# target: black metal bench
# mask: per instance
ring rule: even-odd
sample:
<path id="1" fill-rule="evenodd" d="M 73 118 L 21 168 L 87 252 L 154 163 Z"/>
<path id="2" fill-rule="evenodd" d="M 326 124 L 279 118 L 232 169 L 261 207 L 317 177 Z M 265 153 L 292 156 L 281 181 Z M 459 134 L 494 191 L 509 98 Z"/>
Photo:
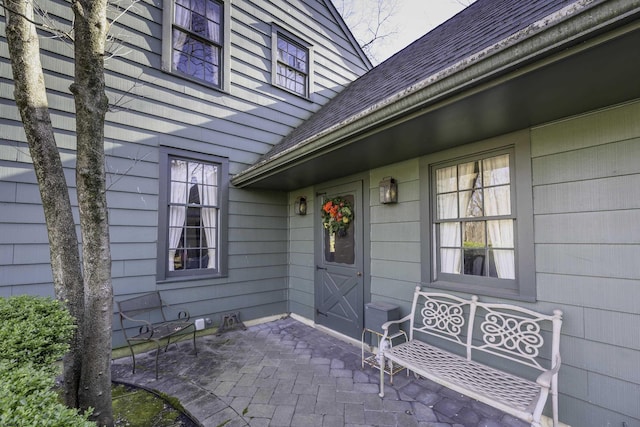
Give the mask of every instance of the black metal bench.
<path id="1" fill-rule="evenodd" d="M 196 340 L 196 330 L 194 322 L 190 322 L 190 316 L 187 310 L 169 306 L 163 302 L 158 291 L 156 291 L 129 299 L 117 302 L 121 327 L 130 350 L 133 363 L 133 374 L 136 367 L 135 356 L 133 345 L 146 342 L 153 342 L 156 346 L 155 371 L 156 379 L 158 379 L 158 357 L 162 343 L 166 339 L 165 351 L 167 350 L 172 338 L 186 333 L 192 328 L 194 351 L 197 356 Z M 169 308 L 178 312 L 176 319 L 171 321 L 166 313 Z"/>

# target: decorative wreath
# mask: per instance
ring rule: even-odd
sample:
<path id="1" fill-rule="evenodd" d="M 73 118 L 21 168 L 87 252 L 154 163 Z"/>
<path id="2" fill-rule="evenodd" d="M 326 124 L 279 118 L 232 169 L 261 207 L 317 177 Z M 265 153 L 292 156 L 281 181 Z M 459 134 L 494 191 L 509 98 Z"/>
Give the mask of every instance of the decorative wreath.
<path id="1" fill-rule="evenodd" d="M 353 210 L 351 206 L 347 201 L 340 197 L 327 200 L 321 208 L 323 226 L 331 233 L 338 233 L 338 235 L 344 236 L 350 225 L 353 220 Z"/>

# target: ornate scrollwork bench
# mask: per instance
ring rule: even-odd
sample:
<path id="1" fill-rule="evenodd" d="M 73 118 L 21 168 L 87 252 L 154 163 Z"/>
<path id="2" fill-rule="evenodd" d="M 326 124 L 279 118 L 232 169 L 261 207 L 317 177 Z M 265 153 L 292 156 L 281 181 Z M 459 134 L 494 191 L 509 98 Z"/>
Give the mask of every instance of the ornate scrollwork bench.
<path id="1" fill-rule="evenodd" d="M 381 347 L 378 355 L 381 366 L 386 362 L 403 365 L 415 373 L 528 422 L 535 427 L 541 426 L 541 417 L 548 395 L 551 394 L 554 427 L 558 425 L 558 371 L 561 365 L 559 350 L 560 332 L 562 321 L 562 312 L 556 309 L 553 315 L 547 315 L 509 304 L 483 303 L 475 296 L 468 300 L 442 293 L 423 292 L 419 286 L 415 290 L 411 313 L 400 320 L 387 322 L 383 326 L 385 334 L 381 342 L 385 342 L 390 324 L 410 321 L 409 341 L 390 348 Z M 380 369 L 380 397 L 384 397 L 384 371 Z"/>

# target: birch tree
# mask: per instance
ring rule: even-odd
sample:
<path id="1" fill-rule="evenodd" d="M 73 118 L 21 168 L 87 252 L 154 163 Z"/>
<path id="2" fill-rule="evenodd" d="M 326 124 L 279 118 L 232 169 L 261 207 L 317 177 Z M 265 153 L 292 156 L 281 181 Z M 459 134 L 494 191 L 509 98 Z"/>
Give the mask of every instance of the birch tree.
<path id="1" fill-rule="evenodd" d="M 107 20 L 107 0 L 72 0 L 70 4 L 74 15 L 73 27 L 75 76 L 70 89 L 75 101 L 77 154 L 76 152 L 76 186 L 82 238 L 82 259 L 79 249 L 68 188 L 49 113 L 43 69 L 40 60 L 40 47 L 37 29 L 38 14 L 34 13 L 35 4 L 30 0 L 0 0 L 6 15 L 6 36 L 13 73 L 16 103 L 20 113 L 40 191 L 47 227 L 55 294 L 58 299 L 65 301 L 76 321 L 78 327 L 69 352 L 64 360 L 65 404 L 83 410 L 94 407 L 93 418 L 100 426 L 112 426 L 110 357 L 111 353 L 112 307 L 111 261 L 106 200 L 104 154 L 104 124 L 108 103 L 105 91 L 104 69 L 105 45 L 109 24 Z"/>

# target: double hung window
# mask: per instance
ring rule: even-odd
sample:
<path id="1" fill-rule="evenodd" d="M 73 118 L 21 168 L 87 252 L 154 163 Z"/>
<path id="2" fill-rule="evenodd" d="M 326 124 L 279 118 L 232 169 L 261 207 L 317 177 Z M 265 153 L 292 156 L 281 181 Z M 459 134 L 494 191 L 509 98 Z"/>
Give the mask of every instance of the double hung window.
<path id="1" fill-rule="evenodd" d="M 422 220 L 425 227 L 422 248 L 425 255 L 423 266 L 423 281 L 436 288 L 524 300 L 536 300 L 535 275 L 531 162 L 529 134 L 525 131 L 432 154 L 421 159 L 421 179 L 424 183 L 424 205 Z"/>
<path id="2" fill-rule="evenodd" d="M 437 260 L 438 272 L 442 275 L 466 275 L 515 280 L 514 212 L 512 210 L 512 199 L 511 154 L 505 153 L 435 168 L 435 225 L 437 248 Z"/>
<path id="3" fill-rule="evenodd" d="M 308 55 L 307 50 L 278 33 L 277 47 L 278 45 L 277 62 L 277 79 L 278 85 L 298 94 L 303 96 L 307 96 L 308 66 Z"/>
<path id="4" fill-rule="evenodd" d="M 272 72 L 272 84 L 279 87 L 306 98 L 310 97 L 311 93 L 313 70 L 311 66 L 313 62 L 313 51 L 312 46 L 277 25 L 272 24 L 272 50 L 273 54 L 272 61 L 273 65 Z"/>
<path id="5" fill-rule="evenodd" d="M 200 275 L 220 275 L 223 270 L 224 231 L 220 228 L 224 226 L 224 207 L 226 191 L 222 181 L 227 165 L 211 159 L 182 157 L 169 154 L 166 158 L 165 170 L 167 175 L 160 180 L 165 190 L 160 198 L 165 207 L 160 220 L 159 276 L 165 277 Z"/>
<path id="6" fill-rule="evenodd" d="M 182 76 L 214 87 L 221 88 L 226 85 L 225 77 L 228 68 L 229 54 L 224 43 L 228 43 L 230 2 L 219 0 L 169 0 L 165 9 L 163 60 L 163 69 Z"/>

